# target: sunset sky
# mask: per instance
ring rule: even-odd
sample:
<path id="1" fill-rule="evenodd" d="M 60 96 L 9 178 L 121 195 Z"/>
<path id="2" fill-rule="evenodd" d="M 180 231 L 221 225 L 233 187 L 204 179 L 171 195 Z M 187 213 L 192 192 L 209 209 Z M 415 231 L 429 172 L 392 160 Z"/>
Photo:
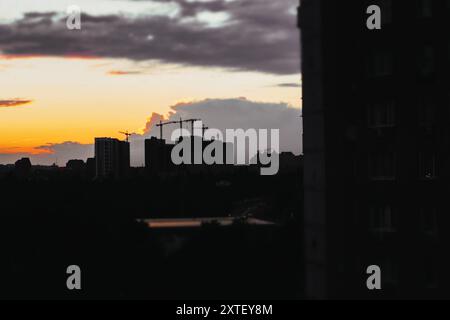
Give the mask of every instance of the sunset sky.
<path id="1" fill-rule="evenodd" d="M 299 154 L 301 86 L 299 40 L 296 24 L 296 0 L 139 0 L 0 0 L 0 163 L 11 163 L 23 156 L 31 156 L 33 163 L 49 164 L 59 157 L 62 166 L 70 157 L 83 158 L 91 155 L 94 137 L 103 136 L 123 138 L 118 132 L 128 130 L 135 133 L 134 140 L 139 141 L 151 134 L 154 119 L 184 116 L 208 114 L 209 126 L 228 127 L 277 127 L 282 130 L 286 127 L 286 135 L 281 135 L 286 148 Z M 82 11 L 82 30 L 68 30 L 66 26 L 66 10 L 69 5 L 78 5 Z M 133 163 L 138 166 L 142 160 L 139 154 Z M 225 111 L 229 111 L 226 116 L 218 116 Z"/>

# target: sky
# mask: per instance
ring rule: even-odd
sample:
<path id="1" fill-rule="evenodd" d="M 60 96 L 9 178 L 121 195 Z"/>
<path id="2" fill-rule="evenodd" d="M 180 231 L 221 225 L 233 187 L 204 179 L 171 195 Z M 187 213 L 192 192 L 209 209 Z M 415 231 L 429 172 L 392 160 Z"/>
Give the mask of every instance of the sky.
<path id="1" fill-rule="evenodd" d="M 56 162 L 63 167 L 69 159 L 84 159 L 93 156 L 93 142 L 95 137 L 125 138 L 118 131 L 132 131 L 132 165 L 138 166 L 143 164 L 143 140 L 159 132 L 152 126 L 161 119 L 200 118 L 211 128 L 273 128 L 281 130 L 281 146 L 283 151 L 301 152 L 301 87 L 299 37 L 296 25 L 296 0 L 39 0 L 0 0 L 0 164 L 13 163 L 21 157 L 31 157 L 33 164 L 51 164 Z M 66 25 L 67 7 L 77 5 L 81 10 L 81 30 L 69 30 Z"/>

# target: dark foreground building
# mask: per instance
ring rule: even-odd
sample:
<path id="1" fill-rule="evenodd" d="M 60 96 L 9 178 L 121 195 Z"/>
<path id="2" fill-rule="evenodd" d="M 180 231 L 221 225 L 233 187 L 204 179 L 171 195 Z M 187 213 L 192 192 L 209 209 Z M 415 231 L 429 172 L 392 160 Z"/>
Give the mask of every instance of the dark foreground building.
<path id="1" fill-rule="evenodd" d="M 449 282 L 449 251 L 450 140 L 450 97 L 449 93 L 450 45 L 448 34 L 450 27 L 450 1 L 436 0 L 399 1 L 395 0 L 371 1 L 302 0 L 299 19 L 302 43 L 304 146 L 306 295 L 310 298 L 363 298 L 367 297 L 408 298 L 450 297 Z M 368 291 L 366 268 L 371 265 L 377 265 L 381 268 L 382 291 Z M 369 30 L 366 25 L 368 6 L 375 4 L 381 6 L 382 30 Z"/>

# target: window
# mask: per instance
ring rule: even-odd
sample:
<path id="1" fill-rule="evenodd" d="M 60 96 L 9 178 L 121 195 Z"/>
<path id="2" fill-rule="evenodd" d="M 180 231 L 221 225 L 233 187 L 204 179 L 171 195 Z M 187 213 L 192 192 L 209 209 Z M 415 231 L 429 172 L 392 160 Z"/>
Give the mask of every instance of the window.
<path id="1" fill-rule="evenodd" d="M 425 234 L 431 236 L 437 236 L 438 232 L 438 211 L 436 207 L 435 207 L 429 206 L 431 207 L 424 207 L 420 208 L 420 221 L 421 231 Z"/>
<path id="2" fill-rule="evenodd" d="M 435 56 L 434 49 L 433 47 L 428 45 L 428 46 L 423 47 L 419 54 L 418 59 L 418 70 L 420 74 L 425 76 L 429 75 L 433 73 L 435 69 Z"/>
<path id="3" fill-rule="evenodd" d="M 447 47 L 448 51 L 448 55 L 447 56 L 450 61 L 450 42 Z"/>
<path id="4" fill-rule="evenodd" d="M 380 0 L 379 3 L 379 5 L 381 9 L 381 16 L 382 24 L 383 26 L 391 23 L 392 21 L 392 0 Z"/>
<path id="5" fill-rule="evenodd" d="M 424 271 L 425 278 L 425 284 L 426 288 L 431 289 L 437 289 L 439 286 L 439 279 L 438 270 L 436 262 L 436 259 L 433 257 L 429 258 L 425 261 L 425 273 Z"/>
<path id="6" fill-rule="evenodd" d="M 429 96 L 424 96 L 426 97 L 419 98 L 418 111 L 418 118 L 419 126 L 421 126 L 425 127 L 432 126 L 435 122 L 435 105 L 433 99 Z"/>
<path id="7" fill-rule="evenodd" d="M 385 261 L 381 264 L 382 270 L 382 287 L 389 287 L 394 286 L 394 287 L 398 284 L 399 280 L 399 271 L 398 264 L 390 259 L 385 259 Z"/>
<path id="8" fill-rule="evenodd" d="M 369 216 L 370 230 L 371 232 L 379 234 L 392 233 L 396 231 L 393 211 L 391 205 L 379 205 L 370 207 L 370 218 Z"/>
<path id="9" fill-rule="evenodd" d="M 384 153 L 375 153 L 369 156 L 369 175 L 370 179 L 375 180 L 395 180 L 396 170 L 396 158 L 394 152 L 388 152 Z"/>
<path id="10" fill-rule="evenodd" d="M 367 62 L 367 72 L 370 77 L 378 77 L 391 75 L 393 72 L 393 56 L 391 52 L 385 51 L 379 51 L 368 55 L 369 59 Z"/>
<path id="11" fill-rule="evenodd" d="M 433 11 L 432 0 L 418 0 L 418 5 L 417 10 L 418 8 L 418 16 L 421 18 L 427 18 L 432 17 L 433 13 Z"/>
<path id="12" fill-rule="evenodd" d="M 425 179 L 430 180 L 435 179 L 437 176 L 437 158 L 435 153 L 429 152 L 423 152 L 419 154 L 419 176 L 421 179 Z"/>
<path id="13" fill-rule="evenodd" d="M 393 127 L 395 124 L 395 117 L 396 113 L 394 101 L 388 101 L 390 102 L 375 103 L 368 106 L 368 124 L 370 128 L 374 128 Z"/>

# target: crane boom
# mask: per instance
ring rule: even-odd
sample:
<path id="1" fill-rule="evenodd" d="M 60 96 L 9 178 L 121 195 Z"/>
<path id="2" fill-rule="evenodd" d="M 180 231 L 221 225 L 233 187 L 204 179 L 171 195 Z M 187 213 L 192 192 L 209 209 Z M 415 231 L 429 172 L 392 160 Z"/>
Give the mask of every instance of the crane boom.
<path id="1" fill-rule="evenodd" d="M 120 131 L 119 133 L 120 133 L 126 136 L 126 141 L 129 142 L 129 138 L 132 134 L 127 131 L 125 132 Z"/>
<path id="2" fill-rule="evenodd" d="M 194 123 L 198 121 L 201 121 L 201 119 L 191 119 L 183 120 L 181 117 L 180 120 L 176 121 L 162 122 L 162 120 L 159 122 L 160 123 L 155 125 L 160 128 L 160 138 L 162 141 L 163 137 L 163 127 L 167 125 L 175 124 L 179 124 L 181 130 L 183 127 L 183 123 L 191 123 L 191 133 L 193 136 L 194 132 Z"/>
<path id="3" fill-rule="evenodd" d="M 191 133 L 192 137 L 194 134 L 194 123 L 198 121 L 201 121 L 201 119 L 192 119 L 182 120 L 180 119 L 181 122 L 191 123 Z"/>
<path id="4" fill-rule="evenodd" d="M 164 122 L 163 124 L 162 119 L 159 124 L 156 124 L 156 126 L 160 128 L 160 139 L 163 140 L 163 127 L 167 125 L 180 123 L 181 119 L 180 121 L 176 121 Z"/>

